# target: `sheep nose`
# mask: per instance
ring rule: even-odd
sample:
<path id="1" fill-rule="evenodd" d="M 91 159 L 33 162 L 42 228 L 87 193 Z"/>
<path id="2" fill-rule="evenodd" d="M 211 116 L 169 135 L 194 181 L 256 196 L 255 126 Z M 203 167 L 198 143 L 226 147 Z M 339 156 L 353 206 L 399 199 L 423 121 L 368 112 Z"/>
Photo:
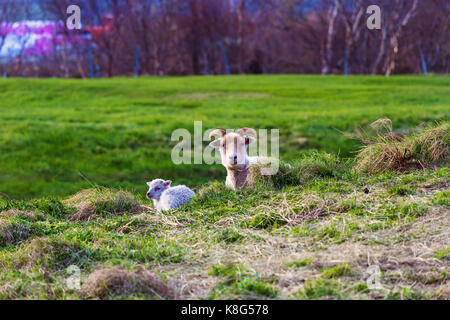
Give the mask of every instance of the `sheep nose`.
<path id="1" fill-rule="evenodd" d="M 233 155 L 235 156 L 232 156 L 232 160 L 235 165 L 237 162 L 237 155 Z"/>

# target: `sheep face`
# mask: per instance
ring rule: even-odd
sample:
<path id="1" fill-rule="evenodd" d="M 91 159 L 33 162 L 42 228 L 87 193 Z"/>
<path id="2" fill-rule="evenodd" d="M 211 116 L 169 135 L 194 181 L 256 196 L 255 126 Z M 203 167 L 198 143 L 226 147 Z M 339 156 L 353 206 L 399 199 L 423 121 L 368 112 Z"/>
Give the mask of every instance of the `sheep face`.
<path id="1" fill-rule="evenodd" d="M 148 199 L 152 199 L 159 200 L 163 192 L 170 187 L 171 181 L 171 180 L 156 179 L 150 182 L 146 182 L 149 187 L 149 189 L 146 195 Z"/>
<path id="2" fill-rule="evenodd" d="M 224 135 L 219 139 L 217 139 L 210 143 L 210 147 L 219 148 L 222 163 L 225 167 L 233 170 L 235 169 L 244 168 L 248 166 L 247 152 L 247 146 L 252 143 L 256 141 L 256 139 L 252 137 L 243 135 L 239 133 L 229 133 Z"/>

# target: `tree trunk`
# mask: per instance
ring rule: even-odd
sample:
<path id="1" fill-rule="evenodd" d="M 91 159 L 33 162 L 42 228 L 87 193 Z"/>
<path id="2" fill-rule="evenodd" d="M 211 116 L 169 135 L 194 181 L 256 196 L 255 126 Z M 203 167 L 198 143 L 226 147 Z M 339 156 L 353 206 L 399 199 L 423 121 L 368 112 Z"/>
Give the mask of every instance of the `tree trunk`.
<path id="1" fill-rule="evenodd" d="M 428 71 L 427 62 L 424 55 L 423 48 L 422 50 L 422 45 L 420 45 L 419 48 L 420 59 L 421 61 L 423 72 L 426 75 L 428 75 Z"/>
<path id="2" fill-rule="evenodd" d="M 378 69 L 386 50 L 386 45 L 387 31 L 384 25 L 383 26 L 381 32 L 382 34 L 380 42 L 380 46 L 378 52 L 377 57 L 372 67 L 371 74 L 373 75 L 377 74 Z"/>
<path id="3" fill-rule="evenodd" d="M 391 53 L 387 56 L 387 60 L 386 63 L 387 65 L 385 73 L 386 76 L 390 76 L 393 72 L 395 69 L 396 57 L 397 59 L 399 48 L 398 41 L 398 37 L 396 36 L 392 36 L 390 40 L 391 49 Z"/>
<path id="4" fill-rule="evenodd" d="M 245 55 L 244 49 L 245 43 L 245 38 L 244 25 L 245 21 L 244 17 L 245 7 L 245 0 L 240 0 L 239 4 L 238 17 L 238 36 L 240 41 L 239 46 L 239 57 L 238 70 L 240 74 L 244 74 Z"/>
<path id="5" fill-rule="evenodd" d="M 413 16 L 417 8 L 418 0 L 414 0 L 414 1 L 410 8 L 403 18 L 398 24 L 395 28 L 393 32 L 391 32 L 390 39 L 390 51 L 386 58 L 386 64 L 385 75 L 390 76 L 394 72 L 395 68 L 396 61 L 399 51 L 399 40 L 401 33 L 403 29 L 408 23 Z"/>
<path id="6" fill-rule="evenodd" d="M 322 74 L 327 74 L 329 73 L 331 69 L 332 55 L 332 51 L 333 41 L 335 30 L 335 24 L 337 16 L 338 10 L 338 5 L 336 0 L 332 8 L 330 8 L 328 20 L 329 20 L 327 36 L 327 39 L 325 45 L 325 51 L 323 55 L 322 62 Z"/>
<path id="7" fill-rule="evenodd" d="M 113 75 L 113 56 L 110 52 L 108 55 L 107 68 L 107 77 L 111 78 Z"/>
<path id="8" fill-rule="evenodd" d="M 80 51 L 79 48 L 76 52 L 76 63 L 78 71 L 83 79 L 86 78 L 86 74 L 83 67 L 81 57 Z"/>
<path id="9" fill-rule="evenodd" d="M 344 62 L 344 74 L 347 75 L 351 72 L 350 67 L 350 61 L 354 48 L 354 44 L 359 40 L 361 33 L 360 22 L 364 12 L 363 2 L 360 0 L 355 4 L 352 13 L 348 16 L 344 7 L 341 0 L 337 0 L 337 4 L 339 7 L 339 12 L 341 13 L 342 17 L 345 27 L 345 39 Z"/>
<path id="10" fill-rule="evenodd" d="M 349 73 L 349 61 L 351 52 L 353 48 L 353 37 L 350 31 L 346 31 L 345 43 L 344 62 L 344 75 L 348 75 Z"/>
<path id="11" fill-rule="evenodd" d="M 19 72 L 21 68 L 22 62 L 22 53 L 20 53 L 17 58 L 16 63 L 14 70 L 14 74 L 15 76 L 19 76 Z"/>
<path id="12" fill-rule="evenodd" d="M 70 73 L 69 71 L 67 54 L 66 47 L 66 35 L 63 36 L 62 45 L 62 67 L 64 75 L 65 78 L 69 78 Z"/>

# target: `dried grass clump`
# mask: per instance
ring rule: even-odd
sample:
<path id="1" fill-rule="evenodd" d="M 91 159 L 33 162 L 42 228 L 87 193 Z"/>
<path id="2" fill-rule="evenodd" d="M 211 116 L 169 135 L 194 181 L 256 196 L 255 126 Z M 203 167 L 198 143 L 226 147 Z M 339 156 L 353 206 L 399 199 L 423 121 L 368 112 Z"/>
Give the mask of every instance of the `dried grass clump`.
<path id="1" fill-rule="evenodd" d="M 412 142 L 413 152 L 422 155 L 426 163 L 436 164 L 448 162 L 450 153 L 450 137 L 449 133 L 450 123 L 443 123 L 435 127 L 430 127 L 424 130 L 419 134 L 412 138 Z"/>
<path id="2" fill-rule="evenodd" d="M 443 123 L 434 127 L 430 127 L 414 135 L 408 136 L 400 136 L 393 131 L 392 123 L 390 119 L 380 119 L 369 125 L 375 132 L 374 136 L 369 134 L 363 130 L 358 130 L 356 134 L 351 135 L 347 134 L 349 137 L 360 140 L 364 145 L 358 153 L 354 161 L 354 168 L 357 172 L 373 174 L 379 174 L 389 170 L 394 170 L 401 171 L 411 169 L 419 169 L 430 168 L 447 162 L 449 155 L 449 137 L 448 133 L 449 123 Z"/>
<path id="3" fill-rule="evenodd" d="M 137 214 L 142 212 L 143 208 L 130 192 L 118 190 L 113 190 L 105 188 L 93 188 L 91 189 L 83 190 L 63 202 L 70 206 L 74 206 L 78 211 L 70 217 L 72 221 L 88 221 L 94 217 L 100 215 L 120 215 L 129 212 L 127 213 Z"/>
<path id="4" fill-rule="evenodd" d="M 30 232 L 28 227 L 22 224 L 16 223 L 8 220 L 0 219 L 0 248 L 12 244 L 17 244 L 29 237 Z"/>
<path id="5" fill-rule="evenodd" d="M 79 247 L 66 241 L 58 239 L 53 239 L 46 237 L 39 237 L 33 239 L 20 250 L 20 254 L 16 255 L 15 260 L 16 267 L 21 268 L 40 268 L 58 270 L 63 269 L 72 264 L 76 264 L 79 259 L 82 259 L 85 254 Z"/>
<path id="6" fill-rule="evenodd" d="M 39 215 L 35 214 L 37 213 L 32 211 L 27 211 L 19 210 L 15 208 L 13 208 L 3 211 L 0 212 L 0 218 L 3 217 L 24 217 L 32 220 L 36 219 Z"/>
<path id="7" fill-rule="evenodd" d="M 283 193 L 281 198 L 275 200 L 269 205 L 260 205 L 254 209 L 258 213 L 252 217 L 244 224 L 249 227 L 259 229 L 271 229 L 274 225 L 278 226 L 283 225 L 292 226 L 296 226 L 309 221 L 322 219 L 328 216 L 337 214 L 341 212 L 345 211 L 345 200 L 341 201 L 333 197 L 329 197 L 325 200 L 316 194 L 311 193 L 306 196 L 296 200 L 287 199 L 285 193 Z"/>
<path id="8" fill-rule="evenodd" d="M 174 290 L 163 282 L 162 280 L 153 273 L 141 267 L 135 272 L 130 271 L 117 267 L 99 268 L 88 276 L 82 287 L 82 295 L 87 298 L 107 299 L 113 295 L 127 296 L 135 294 L 140 294 L 149 295 L 156 299 L 175 299 Z"/>

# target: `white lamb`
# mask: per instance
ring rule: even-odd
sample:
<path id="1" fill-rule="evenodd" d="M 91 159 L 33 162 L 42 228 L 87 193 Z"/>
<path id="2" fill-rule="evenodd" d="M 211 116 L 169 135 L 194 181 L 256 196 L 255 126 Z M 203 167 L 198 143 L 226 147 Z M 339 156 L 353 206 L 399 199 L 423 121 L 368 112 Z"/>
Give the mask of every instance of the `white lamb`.
<path id="1" fill-rule="evenodd" d="M 153 199 L 154 207 L 159 211 L 163 211 L 173 209 L 182 206 L 191 201 L 191 198 L 195 196 L 195 193 L 189 188 L 184 185 L 174 186 L 176 187 L 170 187 L 172 181 L 170 180 L 156 179 L 150 182 L 147 182 L 149 189 L 146 195 L 148 199 Z"/>

